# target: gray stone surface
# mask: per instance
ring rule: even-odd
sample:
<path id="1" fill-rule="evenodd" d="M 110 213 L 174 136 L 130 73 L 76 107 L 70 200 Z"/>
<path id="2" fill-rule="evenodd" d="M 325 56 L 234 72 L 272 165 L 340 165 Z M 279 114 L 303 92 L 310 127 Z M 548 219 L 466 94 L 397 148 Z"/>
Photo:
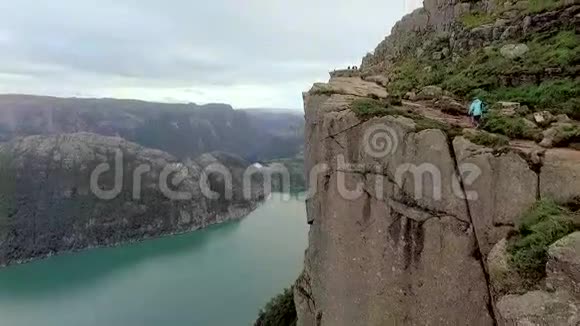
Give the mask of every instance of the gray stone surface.
<path id="1" fill-rule="evenodd" d="M 415 122 L 406 118 L 389 116 L 362 122 L 349 110 L 341 109 L 331 110 L 329 102 L 338 103 L 337 98 L 306 93 L 305 98 L 307 136 L 305 154 L 308 169 L 321 164 L 328 164 L 330 170 L 315 177 L 318 190 L 315 196 L 308 201 L 308 213 L 311 226 L 304 273 L 297 283 L 296 301 L 300 325 L 390 325 L 394 324 L 423 325 L 427 321 L 440 325 L 472 324 L 477 325 L 492 325 L 493 321 L 487 308 L 489 295 L 481 262 L 476 258 L 477 244 L 467 211 L 465 200 L 454 194 L 453 179 L 457 178 L 453 158 L 445 135 L 439 130 L 415 131 Z M 385 128 L 398 143 L 386 156 L 377 157 L 368 152 L 362 142 L 367 131 L 377 126 Z M 438 171 L 441 184 L 430 177 L 401 172 L 398 168 L 406 164 L 417 167 L 427 163 Z M 345 166 L 337 163 L 338 156 L 352 166 Z M 348 103 L 348 98 L 343 95 L 341 99 Z"/>
<path id="2" fill-rule="evenodd" d="M 558 241 L 550 246 L 548 253 L 548 261 L 546 269 L 548 277 L 546 282 L 553 288 L 567 290 L 580 299 L 580 232 L 576 232 Z"/>
<path id="3" fill-rule="evenodd" d="M 507 44 L 500 48 L 500 51 L 501 55 L 509 59 L 515 59 L 523 57 L 528 51 L 529 53 L 529 47 L 525 44 L 519 43 L 521 44 Z"/>
<path id="4" fill-rule="evenodd" d="M 577 326 L 580 322 L 579 304 L 567 291 L 558 291 L 553 293 L 542 291 L 532 291 L 521 295 L 509 295 L 501 298 L 497 304 L 497 310 L 499 314 L 499 325 L 513 326 L 528 325 L 551 326 Z"/>
<path id="5" fill-rule="evenodd" d="M 443 91 L 441 87 L 435 86 L 425 86 L 417 95 L 417 99 L 422 100 L 431 100 L 439 98 L 443 96 Z"/>
<path id="6" fill-rule="evenodd" d="M 546 150 L 543 160 L 543 164 L 540 175 L 540 184 L 541 196 L 544 198 L 552 198 L 562 202 L 569 201 L 576 197 L 580 196 L 580 163 L 580 151 L 569 149 L 555 149 Z"/>
<path id="7" fill-rule="evenodd" d="M 479 236 L 480 246 L 484 254 L 488 253 L 496 242 L 504 238 L 509 231 L 513 229 L 522 213 L 534 204 L 537 199 L 538 189 L 538 175 L 531 170 L 527 162 L 519 155 L 514 152 L 496 155 L 493 150 L 474 144 L 462 137 L 458 137 L 453 142 L 458 164 L 464 168 L 466 173 L 463 177 L 465 184 L 465 189 L 473 195 L 472 200 L 468 201 L 473 220 Z M 470 176 L 480 175 L 470 182 Z"/>

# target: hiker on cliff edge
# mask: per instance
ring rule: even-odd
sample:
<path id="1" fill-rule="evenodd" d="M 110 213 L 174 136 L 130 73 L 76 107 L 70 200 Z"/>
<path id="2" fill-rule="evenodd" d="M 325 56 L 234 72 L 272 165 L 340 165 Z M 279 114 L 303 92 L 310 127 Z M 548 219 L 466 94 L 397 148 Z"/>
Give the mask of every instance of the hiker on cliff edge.
<path id="1" fill-rule="evenodd" d="M 478 128 L 481 122 L 482 117 L 485 111 L 485 103 L 478 98 L 475 98 L 471 105 L 470 105 L 468 113 L 470 117 L 472 125 L 476 128 Z"/>

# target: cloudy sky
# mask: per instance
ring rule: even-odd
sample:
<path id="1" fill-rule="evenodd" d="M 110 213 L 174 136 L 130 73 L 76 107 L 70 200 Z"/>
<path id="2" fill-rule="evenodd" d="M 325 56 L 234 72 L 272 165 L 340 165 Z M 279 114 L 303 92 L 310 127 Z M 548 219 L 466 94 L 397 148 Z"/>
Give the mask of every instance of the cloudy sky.
<path id="1" fill-rule="evenodd" d="M 17 1 L 0 1 L 0 93 L 20 93 L 62 96 L 131 98 L 169 102 L 226 102 L 239 108 L 254 107 L 301 108 L 301 93 L 314 82 L 327 80 L 329 70 L 359 63 L 363 55 L 374 48 L 402 15 L 419 5 L 417 0 L 165 0 L 21 0 Z"/>

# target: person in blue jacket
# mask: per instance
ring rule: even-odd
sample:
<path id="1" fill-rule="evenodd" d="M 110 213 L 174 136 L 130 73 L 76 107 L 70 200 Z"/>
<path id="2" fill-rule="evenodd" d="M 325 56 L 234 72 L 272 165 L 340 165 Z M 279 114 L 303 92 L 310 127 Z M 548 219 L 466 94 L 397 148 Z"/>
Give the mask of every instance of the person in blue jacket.
<path id="1" fill-rule="evenodd" d="M 473 102 L 471 104 L 469 108 L 469 112 L 468 113 L 471 119 L 472 124 L 477 128 L 480 125 L 482 117 L 485 111 L 486 110 L 485 105 L 479 98 L 475 98 Z"/>

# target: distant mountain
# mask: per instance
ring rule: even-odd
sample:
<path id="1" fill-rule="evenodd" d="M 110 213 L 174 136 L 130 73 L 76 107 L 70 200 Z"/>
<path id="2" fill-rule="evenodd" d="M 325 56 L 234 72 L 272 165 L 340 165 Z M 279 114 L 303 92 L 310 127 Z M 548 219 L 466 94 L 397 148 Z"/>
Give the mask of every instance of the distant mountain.
<path id="1" fill-rule="evenodd" d="M 221 151 L 235 154 L 252 161 L 291 157 L 300 152 L 303 139 L 303 118 L 298 110 L 295 114 L 286 110 L 235 110 L 228 104 L 211 104 L 205 105 L 156 103 L 132 100 L 63 98 L 23 95 L 0 95 L 0 141 L 8 141 L 18 137 L 34 135 L 52 135 L 66 133 L 89 132 L 107 136 L 118 136 L 147 147 L 163 150 L 181 159 L 196 157 L 206 152 Z"/>
<path id="2" fill-rule="evenodd" d="M 250 115 L 254 124 L 258 127 L 270 133 L 277 135 L 287 135 L 289 136 L 302 135 L 304 126 L 304 116 L 303 112 L 297 110 L 279 109 L 244 109 L 242 111 Z"/>

